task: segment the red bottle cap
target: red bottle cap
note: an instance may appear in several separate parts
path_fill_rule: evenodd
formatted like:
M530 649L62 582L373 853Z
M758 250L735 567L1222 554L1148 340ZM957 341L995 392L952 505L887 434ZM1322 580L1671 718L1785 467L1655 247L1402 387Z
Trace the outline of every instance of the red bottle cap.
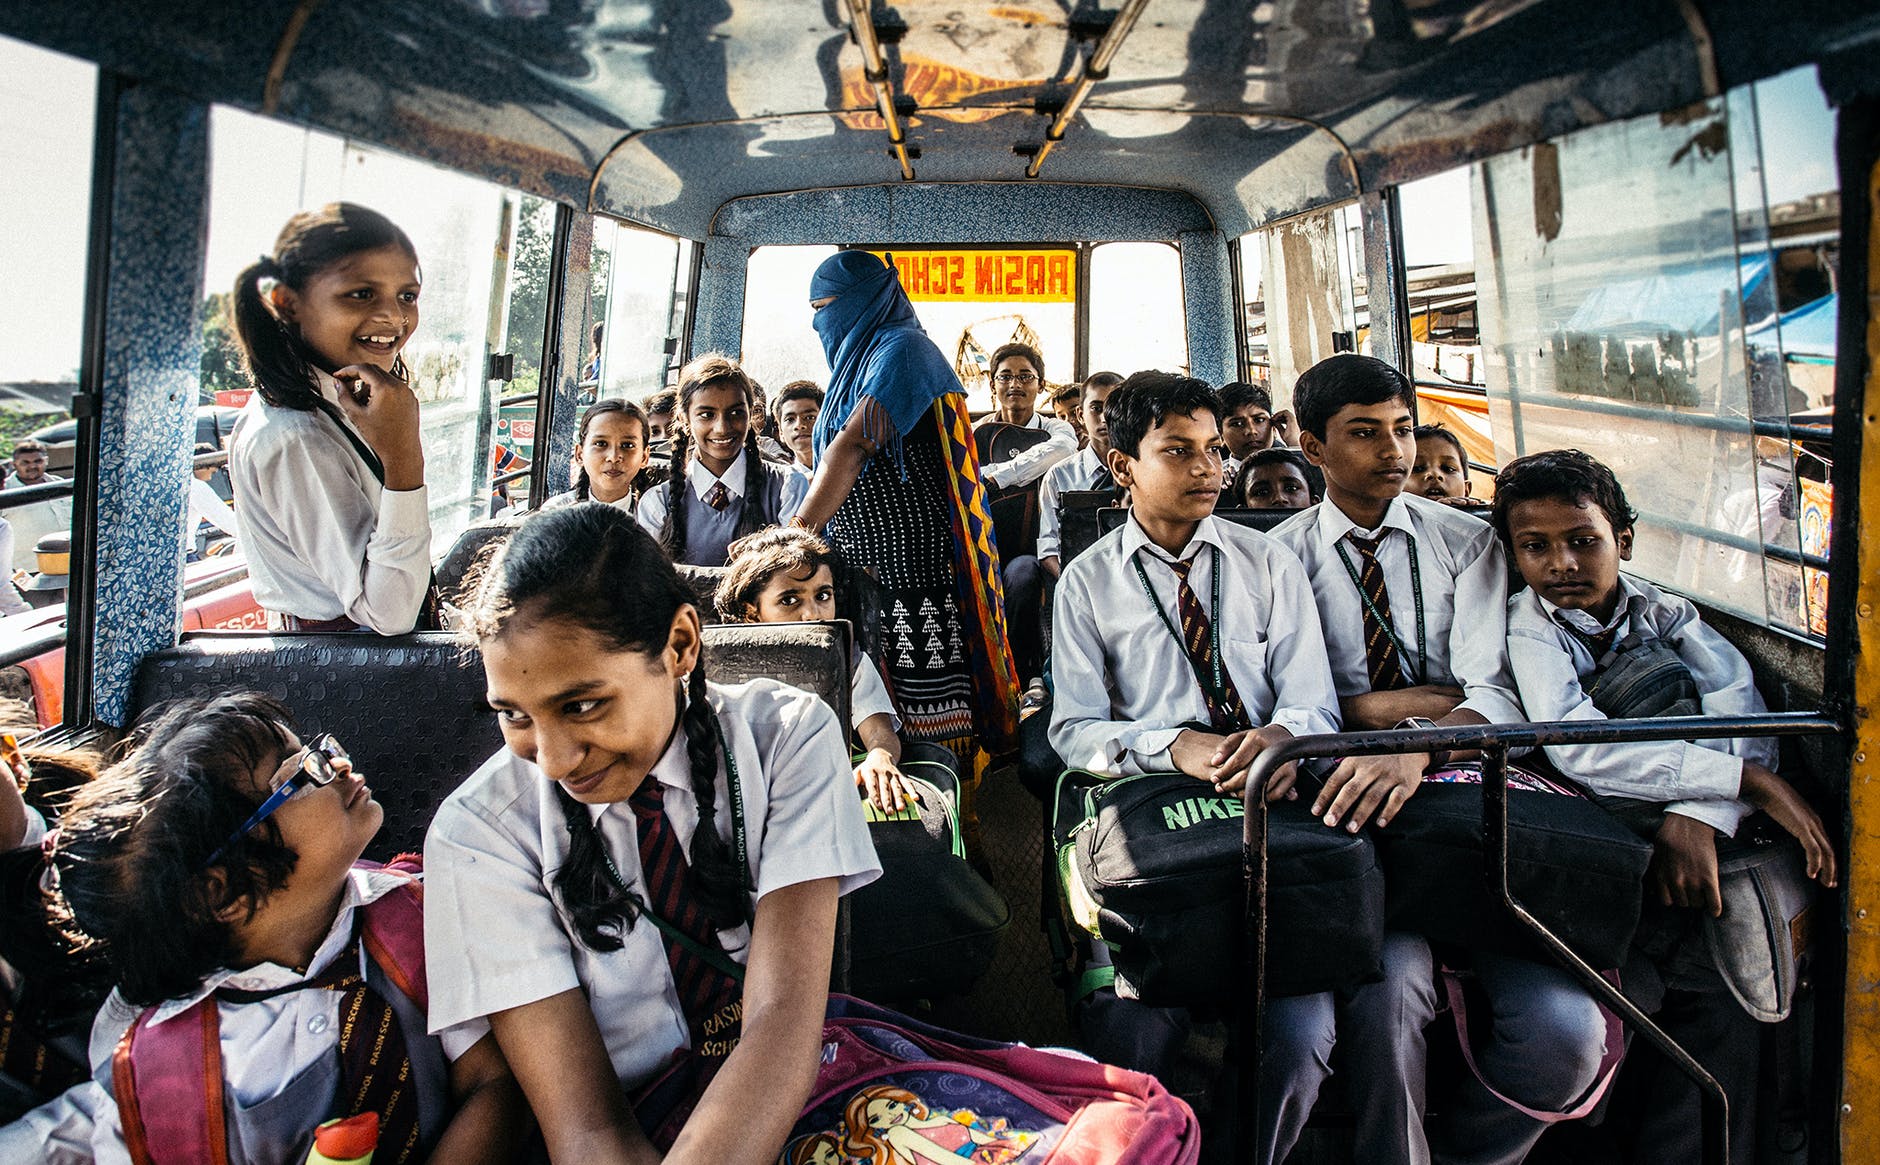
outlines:
M357 1160L376 1150L380 1132L380 1119L377 1113L368 1111L351 1117L321 1125L316 1131L315 1146L320 1154L336 1161Z

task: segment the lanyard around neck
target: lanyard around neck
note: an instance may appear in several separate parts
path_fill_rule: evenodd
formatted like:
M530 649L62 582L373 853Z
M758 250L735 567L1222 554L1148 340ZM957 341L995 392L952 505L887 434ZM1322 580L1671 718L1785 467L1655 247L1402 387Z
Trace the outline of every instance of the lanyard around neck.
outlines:
M1427 651L1424 602L1415 537L1406 530L1402 532L1406 541L1411 574L1417 638L1416 666L1412 676L1417 686L1427 682ZM1360 573L1350 559L1344 547L1345 538L1341 536L1334 544L1334 548L1353 583L1363 605L1385 630L1397 647L1401 658L1408 664L1409 655L1406 645L1396 631L1393 620L1380 611L1362 584ZM1383 563L1377 559L1381 576ZM1377 547L1382 548L1381 535Z
M1226 685L1219 639L1221 575L1220 550L1211 546L1211 591L1209 636L1211 648L1211 679L1209 697L1217 703L1224 701ZM1188 649L1186 639L1162 606L1140 561L1141 548L1131 555L1131 563L1150 604L1186 656Z

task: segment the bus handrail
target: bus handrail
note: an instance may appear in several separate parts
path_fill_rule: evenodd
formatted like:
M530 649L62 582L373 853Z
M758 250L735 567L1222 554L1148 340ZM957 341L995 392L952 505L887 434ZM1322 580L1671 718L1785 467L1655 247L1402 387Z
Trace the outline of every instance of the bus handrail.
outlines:
M1265 999L1267 856L1268 816L1264 788L1278 767L1300 759L1447 750L1480 750L1482 757L1485 876L1505 908L1587 991L1651 1043L1698 1087L1703 1099L1704 1161L1721 1165L1728 1161L1728 1098L1716 1080L1701 1064L1521 904L1512 891L1508 862L1507 756L1510 749L1560 745L1775 736L1837 735L1845 730L1841 721L1814 711L1743 716L1708 716L1479 725L1321 734L1293 738L1262 751L1249 769L1244 791L1243 882L1246 889L1241 973L1254 985L1252 1002L1239 1004L1234 1030L1242 1066L1239 1081L1241 1115L1236 1132L1242 1159L1249 1159L1258 1122L1261 1019Z
M71 497L76 484L70 479L54 479L43 483L0 489L0 511L64 497Z

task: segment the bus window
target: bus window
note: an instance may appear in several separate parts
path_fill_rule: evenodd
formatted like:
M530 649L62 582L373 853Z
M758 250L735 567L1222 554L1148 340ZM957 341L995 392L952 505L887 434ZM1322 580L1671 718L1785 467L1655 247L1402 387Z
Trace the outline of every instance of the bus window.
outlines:
M1300 373L1322 359L1340 351L1368 351L1359 297L1364 281L1362 231L1356 203L1301 214L1240 238L1243 325L1252 377L1270 386L1276 408L1290 407L1291 386Z
M213 110L210 230L205 289L213 317L218 296L225 302L238 272L258 255L270 251L280 226L298 209L343 199L380 209L410 235L420 258L424 281L421 324L403 353L423 409L423 436L434 549L446 548L465 526L489 512L489 428L494 424L485 372L492 341L492 301L501 306L508 269L491 258L505 255L506 193L501 187L362 145L218 106ZM231 332L216 336L218 361L237 361ZM240 404L246 389L220 394L206 381L211 400ZM528 237L518 228L516 250L524 250ZM533 329L539 359L540 326Z
M0 470L6 490L38 482L41 476L71 478L77 429L69 410L79 385L86 284L93 131L97 70L92 64L0 37L0 139L15 162L0 173L0 210L9 224L1 269L14 276L0 281ZM0 510L11 547L0 578L0 640L14 642L36 624L57 628L63 609L66 570L72 521L70 494ZM32 437L45 449L15 453L15 445ZM0 689L5 695L30 695L7 682ZM46 554L35 553L43 538Z
M609 219L599 219L595 228L595 319L603 321L602 343L588 358L596 363L583 371L584 395L639 401L665 384L669 367L676 367L678 331L673 331L675 282L680 276L680 241L671 236Z
M1089 371L1110 370L1126 375L1141 369L1187 370L1188 361L1179 250L1167 244L1156 242L1121 242L1096 245L1091 253L1087 346Z
M808 291L815 269L837 249L832 246L771 245L757 248L749 255L740 360L747 372L767 388L776 389L793 380L808 379L826 387L829 367L813 326Z
M1473 184L1480 315L1495 436L1501 459L1549 447L1579 447L1613 467L1640 513L1632 570L1771 625L1820 630L1825 588L1811 599L1797 549L1826 555L1827 486L1798 476L1795 449L1812 400L1782 372L1779 346L1763 354L1782 321L1772 283L1772 223L1790 212L1763 193L1755 100L1741 92L1669 114L1595 127L1476 165ZM1833 203L1832 189L1797 193L1800 202ZM1829 163L1813 167L1814 184L1834 181Z

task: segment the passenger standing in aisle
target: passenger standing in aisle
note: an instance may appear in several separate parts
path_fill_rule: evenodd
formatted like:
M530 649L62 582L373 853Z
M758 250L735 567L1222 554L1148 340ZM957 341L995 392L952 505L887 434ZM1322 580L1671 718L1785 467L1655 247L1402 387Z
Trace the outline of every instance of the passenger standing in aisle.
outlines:
M1009 652L997 550L961 386L950 365L923 331L892 267L865 251L847 250L826 259L812 280L809 299L832 375L816 430L818 469L797 524L825 534L849 563L873 570L884 591L882 667L897 698L908 736L945 745L975 774L984 770L986 751L1004 751L1016 730L1016 682Z
M1372 357L1344 353L1322 361L1300 377L1293 392L1304 454L1325 473L1326 500L1277 527L1273 535L1297 554L1311 580L1346 729L1352 730L1516 722L1525 719L1513 689L1506 648L1506 556L1488 524L1450 507L1402 492L1414 454L1414 390L1399 371ZM1433 1138L1425 1139L1426 1027L1437 1011L1436 965L1426 939L1394 930L1384 936L1385 981L1360 987L1342 1004L1341 1022L1375 1035L1346 1046L1359 1109L1357 1155L1366 1162L1516 1163L1524 1158L1546 1126L1501 1100L1474 1076L1463 1081ZM1493 1035L1476 1060L1497 1091L1537 1110L1564 1111L1592 1087L1604 1052L1605 1022L1591 998L1558 967L1478 950L1471 964L1493 1007ZM1424 770L1440 758L1419 754L1347 758L1327 778L1312 807L1330 825L1385 827L1420 786Z
M415 250L404 232L381 214L353 203L334 203L289 219L272 253L242 271L235 284L235 326L254 391L230 438L229 473L238 505L236 519L256 600L267 613L270 629L287 631L370 630L389 636L414 629L430 583L430 531L418 402L400 353L417 327L421 277Z
M819 697L764 679L728 687L706 682L700 619L692 594L652 539L616 508L584 503L525 521L495 558L465 616L481 647L489 695L507 744L443 803L427 835L426 929L434 1032L485 1015L536 1114L553 1160L572 1163L677 1160L765 1165L775 1161L816 1077L839 897L880 875L851 776L841 726ZM634 1091L682 1062L694 1107L670 1144Z

